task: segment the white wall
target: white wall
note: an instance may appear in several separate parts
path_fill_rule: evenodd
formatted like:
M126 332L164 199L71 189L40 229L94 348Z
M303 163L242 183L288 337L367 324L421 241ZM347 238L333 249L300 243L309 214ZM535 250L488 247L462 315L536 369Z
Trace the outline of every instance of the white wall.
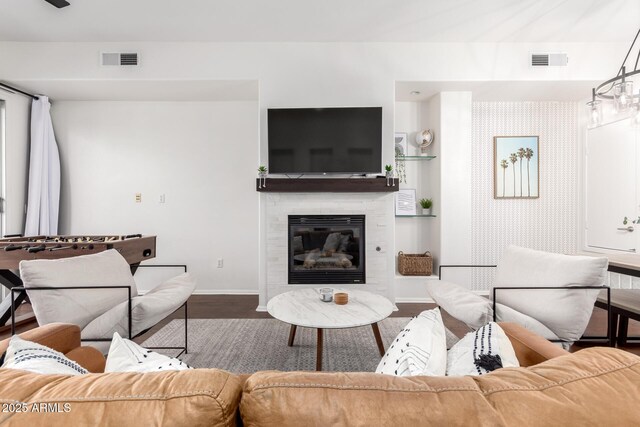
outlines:
M197 293L257 293L258 219L258 196L254 188L255 168L258 162L257 102L107 102L69 101L53 103L52 115L62 160L62 186L60 232L67 234L128 234L139 233L158 236L157 258L150 263L186 263L198 280ZM143 290L151 286L151 274L146 269L136 275ZM217 258L224 258L224 268L216 268ZM142 192L142 203L136 203L134 195ZM165 194L165 204L159 203L160 194Z
M472 229L473 264L496 264L505 249L510 243L541 250L563 253L575 253L577 249L578 224L579 136L579 113L583 105L576 102L473 102L472 180L473 184ZM493 136L538 135L540 156L540 197L536 199L493 199ZM493 277L493 270L476 270L473 277L473 288L478 290L487 288Z
M472 245L471 241L472 191L471 141L472 129L472 92L441 92L440 97L440 139L441 189L440 200L441 243L440 264L457 265L468 265L471 261ZM470 287L471 272L467 269L449 269L444 279Z
M383 163L393 163L393 149L395 81L507 80L603 80L619 60L619 53L627 48L622 44L598 43L555 43L541 44L519 43L205 43L27 43L1 42L0 47L0 79L21 83L28 87L29 81L53 80L218 80L251 79L260 80L260 157L246 163L246 171L237 177L253 187L256 164L266 163L266 109L270 107L303 106L377 105L383 107L383 135L386 146L383 156ZM140 53L141 66L135 68L99 67L99 54L103 51L136 51ZM566 51L571 59L568 67L531 68L528 64L529 53L541 51ZM181 239L178 231L160 236L173 244ZM264 239L261 240L259 258L265 259ZM245 153L252 155L252 146L244 144ZM260 213L256 210L248 214L257 221ZM264 272L259 275L262 287L266 286ZM389 253L389 265L393 262L394 253ZM119 223L112 222L108 232ZM174 224L177 231L184 225Z

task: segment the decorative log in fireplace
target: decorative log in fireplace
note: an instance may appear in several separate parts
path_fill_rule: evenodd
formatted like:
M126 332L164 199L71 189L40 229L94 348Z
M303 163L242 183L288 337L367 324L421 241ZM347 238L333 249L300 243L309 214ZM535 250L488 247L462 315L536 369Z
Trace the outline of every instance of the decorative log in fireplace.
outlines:
M288 274L289 284L334 284L365 283L365 215L290 215L288 219L289 241Z

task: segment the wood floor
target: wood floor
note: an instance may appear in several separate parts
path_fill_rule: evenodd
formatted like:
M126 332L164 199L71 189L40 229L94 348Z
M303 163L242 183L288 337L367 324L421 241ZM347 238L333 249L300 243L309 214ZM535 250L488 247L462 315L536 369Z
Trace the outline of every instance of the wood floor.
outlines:
M198 319L252 318L256 319L272 317L267 313L254 311L258 304L258 297L251 295L194 295L189 300L188 306L189 318ZM586 331L586 335L606 335L606 311L596 308ZM398 311L392 313L391 317L409 317L418 315L421 311L435 307L435 304L415 303L398 303ZM462 336L470 330L464 325L443 311L443 320L448 329L458 336ZM182 318L184 312L180 310L135 340L138 342L142 342L165 325L173 318ZM640 336L640 322L629 321L629 336ZM29 321L18 326L18 333L37 327L36 321ZM622 349L640 355L640 345L629 344ZM0 340L10 336L10 329L6 327L0 328ZM27 304L20 308L21 313L26 315L31 310ZM570 351L576 351L585 347L584 346L574 345Z

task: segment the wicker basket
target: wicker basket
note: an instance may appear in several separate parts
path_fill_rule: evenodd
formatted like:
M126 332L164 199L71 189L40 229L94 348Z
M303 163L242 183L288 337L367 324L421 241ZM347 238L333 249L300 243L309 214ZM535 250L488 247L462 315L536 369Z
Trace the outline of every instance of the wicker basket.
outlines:
M433 259L430 252L428 251L423 254L404 254L401 250L398 255L398 270L401 275L414 276L428 276L432 275L433 263Z

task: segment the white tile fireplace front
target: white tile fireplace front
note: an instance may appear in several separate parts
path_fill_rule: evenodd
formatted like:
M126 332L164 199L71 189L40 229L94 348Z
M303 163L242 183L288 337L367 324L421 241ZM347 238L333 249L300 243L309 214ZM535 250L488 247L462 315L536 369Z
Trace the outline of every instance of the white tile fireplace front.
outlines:
M366 290L385 296L393 302L395 301L394 287L395 267L394 229L395 225L394 206L394 197L392 193L262 193L261 198L260 235L260 301L258 310L264 310L269 299L283 292L304 287L322 287L322 284L306 285L288 283L288 215L365 215L365 224L366 284L339 285L343 287Z

